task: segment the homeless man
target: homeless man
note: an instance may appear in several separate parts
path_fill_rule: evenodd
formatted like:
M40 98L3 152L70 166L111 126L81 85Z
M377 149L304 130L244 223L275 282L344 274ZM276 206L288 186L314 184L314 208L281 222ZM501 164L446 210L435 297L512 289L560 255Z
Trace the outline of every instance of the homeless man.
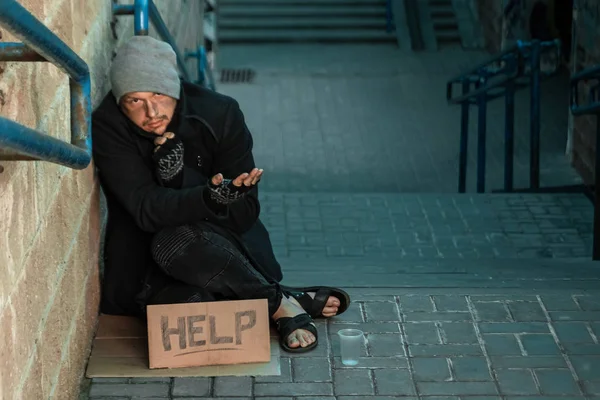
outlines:
M289 352L308 351L317 345L318 340L313 318L334 316L346 310L350 300L343 290L324 287L290 288L280 285L282 271L274 255L268 232L259 219L260 206L257 187L264 171L255 167L252 151L253 140L237 102L233 99L179 79L175 54L170 45L147 36L134 36L119 49L110 69L111 90L93 114L93 155L108 208L105 242L102 313L144 316L145 305L226 300L267 299L270 315L280 334L282 347Z

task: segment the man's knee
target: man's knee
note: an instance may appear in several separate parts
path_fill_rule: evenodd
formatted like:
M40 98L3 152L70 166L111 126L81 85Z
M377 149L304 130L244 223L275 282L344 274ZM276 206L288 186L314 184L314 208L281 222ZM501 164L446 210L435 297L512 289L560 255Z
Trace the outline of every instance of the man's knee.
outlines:
M184 254L188 248L198 241L200 233L194 227L187 225L182 226L165 228L154 235L151 245L151 253L154 260L163 270L168 270L174 259Z

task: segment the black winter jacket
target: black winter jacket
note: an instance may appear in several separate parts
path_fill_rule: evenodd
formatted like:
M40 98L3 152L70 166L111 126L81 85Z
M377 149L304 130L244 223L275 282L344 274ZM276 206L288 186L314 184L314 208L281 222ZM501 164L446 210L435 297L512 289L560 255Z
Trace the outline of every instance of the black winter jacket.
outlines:
M281 281L281 270L273 254L269 236L259 219L260 207L257 187L248 193L245 198L228 206L226 214L214 214L205 203L203 193L208 178L220 172L227 178L233 179L243 172L248 172L255 167L252 151L253 140L238 104L234 99L190 83L182 82L181 94L173 118L167 129L180 137L184 145L184 172L182 189L171 189L160 186L155 176L155 166L152 158L155 135L144 131L131 122L120 110L112 93L108 93L92 116L93 159L99 174L100 183L107 199L108 215L105 240L101 311L108 314L137 315L141 312L136 298L142 290L144 281L149 271L155 268L149 247L152 234L165 227L199 223L206 223L240 239L253 260L261 264L264 271L277 281Z

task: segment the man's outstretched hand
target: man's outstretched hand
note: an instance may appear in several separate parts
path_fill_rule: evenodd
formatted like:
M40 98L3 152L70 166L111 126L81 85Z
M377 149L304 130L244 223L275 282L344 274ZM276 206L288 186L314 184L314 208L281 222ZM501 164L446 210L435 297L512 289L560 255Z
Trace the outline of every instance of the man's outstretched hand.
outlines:
M243 173L233 180L224 178L222 174L219 173L212 177L209 182L210 198L220 204L230 204L240 199L258 183L263 173L262 169L255 168L249 173Z

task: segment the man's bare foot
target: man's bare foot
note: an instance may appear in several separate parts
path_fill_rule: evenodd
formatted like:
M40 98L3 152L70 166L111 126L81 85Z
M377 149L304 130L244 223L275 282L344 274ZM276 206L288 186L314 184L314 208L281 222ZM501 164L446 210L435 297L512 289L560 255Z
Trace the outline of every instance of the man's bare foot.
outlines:
M273 320L277 320L284 317L293 317L305 313L305 311L300 305L295 298L283 296L279 309L272 316ZM290 348L307 347L316 341L315 336L309 331L302 329L297 329L288 336L287 343Z
M329 297L325 306L322 312L322 315L327 318L337 315L338 309L340 305L340 300L337 298L333 296L329 296ZM307 292L307 293L310 297L314 299L316 295L316 292Z

